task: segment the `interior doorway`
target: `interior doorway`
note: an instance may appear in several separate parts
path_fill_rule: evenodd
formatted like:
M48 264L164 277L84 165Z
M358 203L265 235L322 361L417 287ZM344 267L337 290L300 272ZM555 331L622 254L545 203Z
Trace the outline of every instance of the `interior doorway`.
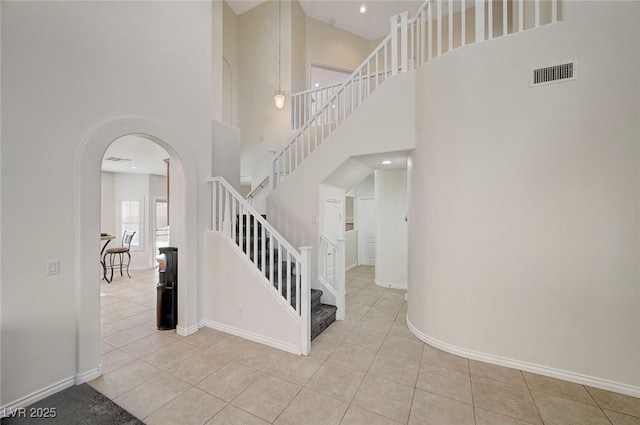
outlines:
M323 234L335 244L338 238L343 238L345 225L344 222L344 200L340 199L326 198L324 204L324 213ZM326 267L325 271L327 276L334 276L335 264L336 260L331 250L327 250L322 254L327 257L324 259Z
M375 266L376 240L376 209L375 198L358 198L358 205L358 263L361 265Z
M326 236L334 242L339 238L343 237L345 227L344 220L344 203L343 199L335 199L329 198L325 199L324 212L324 227L323 231Z
M179 249L180 253L197 253L197 241L187 235L197 234L198 224L186 218L197 213L198 167L185 145L165 128L149 120L136 117L119 117L104 121L92 128L84 138L75 163L76 193L74 200L76 216L75 244L78 253L79 271L75 280L77 306L76 383L87 382L101 375L101 355L100 278L97 271L99 265L101 242L99 234L106 232L101 227L101 169L100 164L108 148L115 140L128 135L137 135L155 143L169 153L171 178L171 201L169 205L171 225L171 244ZM178 257L178 279L182 284L178 286L178 322L177 333L184 336L197 331L196 315L197 307L196 287L197 283L197 255L183 255Z
M118 247L122 244L124 232L135 233L129 248L130 261L129 268L133 270L149 270L155 268L159 246L168 246L170 241L169 212L169 180L168 163L169 153L157 143L141 135L126 135L115 140L111 143L104 154L101 166L101 234L114 237L106 248Z

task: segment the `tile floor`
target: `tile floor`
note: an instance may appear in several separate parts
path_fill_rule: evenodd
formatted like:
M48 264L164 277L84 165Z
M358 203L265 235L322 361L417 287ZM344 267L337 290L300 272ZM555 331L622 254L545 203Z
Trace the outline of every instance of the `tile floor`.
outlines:
M347 272L347 320L335 323L313 342L311 356L297 356L207 328L184 338L171 331L158 332L155 326L155 271L135 272L132 279L117 277L112 284L101 283L102 301L101 319L103 376L91 382L93 386L149 425L171 424L194 425L312 424L373 425L416 424L425 425L525 425L529 424L640 425L640 399L454 356L422 343L409 332L405 324L406 307L403 291L379 288L373 282L374 272L372 267L360 267Z

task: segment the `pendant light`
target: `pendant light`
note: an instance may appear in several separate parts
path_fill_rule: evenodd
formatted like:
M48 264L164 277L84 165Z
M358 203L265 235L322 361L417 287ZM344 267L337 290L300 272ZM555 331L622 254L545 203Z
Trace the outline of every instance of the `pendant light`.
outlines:
M277 109L283 109L285 102L285 96L281 89L281 0L278 0L278 89L275 93L274 98L275 105Z

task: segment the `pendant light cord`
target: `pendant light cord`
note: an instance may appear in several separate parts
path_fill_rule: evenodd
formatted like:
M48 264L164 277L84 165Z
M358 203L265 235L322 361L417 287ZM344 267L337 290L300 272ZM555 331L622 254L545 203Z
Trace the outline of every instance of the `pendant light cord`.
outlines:
M281 94L281 0L279 0L278 17L278 32L279 30L278 39L278 68L279 72L278 81L279 85L278 89L278 93Z

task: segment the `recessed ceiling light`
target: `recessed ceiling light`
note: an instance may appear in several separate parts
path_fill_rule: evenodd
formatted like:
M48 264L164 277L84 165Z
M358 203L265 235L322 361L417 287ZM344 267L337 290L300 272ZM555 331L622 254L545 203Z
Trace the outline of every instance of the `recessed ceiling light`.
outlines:
M359 13L361 14L365 14L367 10L366 5L362 4L359 9Z
M380 163L383 165L388 165L392 163L392 161L390 160L385 160Z
M138 169L138 167L134 166L130 167L133 169Z

